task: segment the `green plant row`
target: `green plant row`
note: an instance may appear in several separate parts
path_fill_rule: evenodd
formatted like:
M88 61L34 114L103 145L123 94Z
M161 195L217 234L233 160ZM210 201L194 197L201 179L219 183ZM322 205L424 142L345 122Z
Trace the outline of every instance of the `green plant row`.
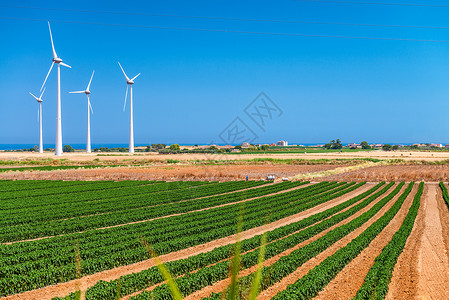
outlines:
M66 207L75 203L87 202L97 200L103 200L109 198L129 195L133 192L137 194L140 194L157 191L165 191L175 189L213 185L219 184L217 182L213 183L205 182L187 182L183 183L179 182L164 182L150 183L146 181L129 181L129 183L125 182L109 182L109 186L103 186L103 189L98 187L91 189L89 188L71 193L45 194L37 196L12 199L3 201L1 210L18 211L16 212L26 211L29 209L40 209L44 210L50 207L53 209L56 207ZM92 185L103 185L101 181Z
M402 206L406 198L412 190L414 184L412 181L403 193L388 211L372 224L362 233L345 246L332 255L328 257L321 263L293 284L289 285L287 289L277 294L273 299L310 299L314 297L350 262L366 248L371 242L390 222L396 215Z
M424 187L424 183L420 182L418 190L414 197L412 205L403 223L397 232L393 236L390 242L384 248L379 256L375 259L375 263L370 269L361 288L357 292L354 299L385 299L392 276L394 268L398 259L404 248L407 240L413 228L420 205L420 201Z
M40 240L29 243L21 243L0 247L1 271L6 270L0 281L0 295L12 294L74 279L75 275L73 245L75 239L79 242L82 261L82 274L90 274L115 267L148 259L148 254L140 245L138 238L142 237L150 242L158 253L167 253L183 249L234 234L236 218L240 205L231 205L209 210L159 220L103 230L86 232L82 234L67 235L46 240ZM263 216L271 210L275 213L272 218L281 218L313 206L312 202L321 203L313 200L313 195L319 193L330 196L322 190L333 189L335 197L354 188L354 184L334 183L321 183L316 185L297 190L276 195L259 198L245 203L245 215L247 222L245 230L251 228L263 225Z
M443 182L440 182L439 185L442 191L443 198L447 206L449 207L449 196L448 191L446 187Z
M111 181L98 181L90 184L75 185L56 187L51 188L34 190L32 182L30 182L28 186L30 188L27 190L7 192L2 193L1 196L2 202L14 204L19 203L16 199L21 199L25 198L29 201L34 201L34 197L41 196L49 196L53 195L75 193L88 191L92 191L104 189L123 187L146 184L150 183L154 183L154 181L121 181L117 182Z
M32 190L36 190L52 188L59 187L71 186L80 185L93 184L97 181L73 181L51 180L0 180L0 195L5 192L9 192L30 190L30 185Z
M138 209L144 207L172 203L185 200L208 196L215 194L227 193L247 188L261 186L265 182L245 181L238 182L232 182L201 185L195 184L194 186L174 183L155 184L147 186L141 186L130 188L125 190L121 189L114 191L102 192L83 194L83 199L96 198L100 201L86 201L77 205L70 204L52 206L51 210L43 208L19 210L7 215L0 219L0 229L6 226L19 225L24 225L20 228L23 230L27 227L39 231L39 226L59 228L58 224L66 224L72 222L78 222L81 220L60 220L82 216L91 216L82 219L84 223L86 218L101 218L101 216L92 216L96 214L111 212L116 212L119 214L124 211ZM13 226L9 230L15 230ZM111 199L111 195L116 196ZM149 216L143 219L149 219ZM122 219L126 220L123 215ZM106 198L98 198L102 196ZM114 225L119 223L109 224Z
M121 296L128 295L164 281L156 266L146 270L141 272L123 276L118 280L114 280L109 282L101 281L86 291L86 299L90 300L95 299L101 299L110 300L115 299L119 281ZM267 232L267 242L272 242L285 237L314 224L345 209L370 195L386 183L380 183L369 190L345 202L304 219ZM235 244L218 247L209 252L200 254L181 260L166 263L166 267L173 276L179 276L208 266L228 259L231 252ZM262 235L259 235L252 238L241 241L241 248L244 253L255 249L260 245ZM366 205L388 189L391 185L379 192L364 203ZM64 299L75 299L75 292ZM312 230L308 234L315 234ZM294 237L287 237L293 241ZM272 249L270 255L275 253ZM217 280L220 276L214 276ZM361 209L360 205L357 209ZM226 276L226 271L223 275ZM269 245L270 248L274 246Z

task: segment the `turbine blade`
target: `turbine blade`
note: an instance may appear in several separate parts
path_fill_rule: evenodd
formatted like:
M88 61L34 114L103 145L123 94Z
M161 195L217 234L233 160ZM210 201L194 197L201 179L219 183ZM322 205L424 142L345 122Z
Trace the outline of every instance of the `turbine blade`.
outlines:
M70 68L72 67L68 65L62 62L61 61L60 65Z
M130 80L134 81L141 73L138 74L133 78Z
M51 31L50 25L49 21L48 24L51 40L53 55L53 57L54 59L58 57L57 56L54 45Z
M125 97L124 105L123 112L125 112L126 104L127 97L129 85L128 83L127 86Z
M73 91L68 93L77 94L85 93L85 91Z
M40 90L41 92L42 90L43 89L45 84L52 69L54 64L54 63L53 61L49 70L42 86Z
M39 98L38 98L33 94L30 92L28 93L33 96L36 100L39 100Z
M46 88L45 86L39 98L40 99L42 100L42 97L46 89Z
M91 83L95 70L94 69L90 79L88 86L86 90L89 91L89 90Z
M129 79L122 67L120 63L118 62L119 65L124 75L127 80L128 82L129 80Z
M91 105L89 95L87 95L88 103L88 105L93 115L93 110Z

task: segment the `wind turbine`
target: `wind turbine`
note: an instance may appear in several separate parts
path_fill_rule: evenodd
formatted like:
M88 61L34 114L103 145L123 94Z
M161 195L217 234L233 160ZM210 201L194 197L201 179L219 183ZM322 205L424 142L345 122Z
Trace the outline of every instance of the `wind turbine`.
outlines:
M91 107L89 96L91 93L89 89L95 71L93 71L90 80L86 89L87 90L82 91L78 91L68 92L71 93L75 93L73 94L79 93L79 94L83 93L86 94L87 98L87 136L86 151L87 153L91 153L91 145L90 126L90 115L89 108L93 115L92 105Z
M49 21L48 24L50 35L52 47L53 55L52 63L42 86L41 88L41 92L52 69L54 64L57 63L57 113L56 136L55 151L55 155L60 156L63 154L62 148L62 136L61 113L61 104L60 81L60 65L70 68L70 66L64 63L62 59L57 56L54 45L50 25Z
M37 100L38 106L38 112L39 130L39 153L43 153L43 146L42 127L42 101L43 103L42 97L45 91L45 87L39 97L37 97L30 92L28 93L32 96Z
M134 153L134 143L133 122L133 100L132 85L134 84L134 80L142 73L137 74L136 76L131 79L129 79L119 62L118 63L125 77L127 82L127 86L123 111L125 111L127 96L128 92L128 88L130 88L130 118L129 139L129 153Z

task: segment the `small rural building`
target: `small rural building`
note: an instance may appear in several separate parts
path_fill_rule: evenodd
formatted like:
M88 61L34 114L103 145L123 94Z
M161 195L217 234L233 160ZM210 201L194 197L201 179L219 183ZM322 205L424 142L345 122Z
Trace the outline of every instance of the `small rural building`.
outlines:
M277 146L288 146L288 142L283 140L277 142Z

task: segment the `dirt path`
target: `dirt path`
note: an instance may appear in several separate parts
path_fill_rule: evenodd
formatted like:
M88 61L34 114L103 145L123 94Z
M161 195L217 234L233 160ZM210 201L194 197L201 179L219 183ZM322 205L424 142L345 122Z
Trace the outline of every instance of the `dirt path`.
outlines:
M377 199L372 203L360 211L349 218L333 226L309 239L291 248L286 250L279 254L268 259L264 262L264 266L269 266L276 262L282 257L288 255L292 252L314 241L323 236L327 233L333 229L346 223L357 217L363 213L368 210L377 203L382 197L379 199ZM225 289L229 284L229 278L218 282L213 285L204 288L192 294L185 298L187 300L199 299L203 297L208 297L211 293L215 292L219 292ZM253 266L253 267L246 269L239 273L239 277L246 276L256 271L257 266ZM395 186L393 186L387 193L393 190ZM271 298L274 294L269 297L266 298Z
M246 202L260 198L264 197L271 196L295 190L305 187L309 186L311 184L302 185L298 186L288 189L273 193L262 196L255 197L239 201L232 202L219 205L186 212L168 215L155 218L131 222L120 224L103 227L95 228L88 229L83 231L75 232L53 236L48 236L25 240L3 243L1 243L5 245L9 245L17 243L34 241L51 238L59 236L74 234L78 234L93 230L103 230L111 228L121 227L129 225L147 222L178 216L187 214L192 213L204 211L227 206ZM182 202L199 199L201 198L194 198L196 199L191 199L183 201Z
M324 251L305 263L295 271L276 284L261 293L257 299L271 299L275 295L281 291L285 290L289 285L294 283L300 278L304 276L312 269L323 261L329 256L334 254L337 250L345 246L352 240L358 236L373 223L381 217L387 211L392 207L394 203L405 189L405 185L398 194L391 200L373 217L360 227L349 234L340 240L335 243Z
M402 300L414 299L417 294L418 270L418 262L419 250L421 247L421 241L424 230L424 217L425 213L424 208L424 199L422 196L420 206L414 226L410 235L406 243L403 251L399 257L394 269L391 281L389 285L389 290L386 299L395 300L397 299ZM428 185L426 183L424 193L428 189Z
M415 184L412 191L409 195L398 213L374 240L334 278L318 295L315 299L350 299L355 296L355 295L362 285L367 274L377 256L381 253L384 247L390 242L392 237L401 226L412 204L414 196L418 189L418 185Z
M96 284L99 280L110 281L129 274L139 272L154 266L153 260L149 259L144 261L104 271L86 276L79 280L74 280L15 295L12 295L4 298L9 300L14 299L50 299L54 297L62 297L76 290L77 283L84 290ZM290 223L299 221L312 215L326 210L350 199L370 189L373 185L364 185L354 191L305 211L299 213L282 219L266 225L248 230L241 233L241 239L247 239L262 234L267 231L275 229L286 225ZM232 235L227 237L219 239L200 245L192 247L160 256L160 259L164 262L172 261L182 259L202 253L208 252L219 246L235 243L236 235Z
M418 257L418 298L433 299L449 299L449 263L443 236L443 230L437 201L442 201L442 199L437 199L437 185L429 185L423 196L425 214L424 219L425 224L421 242L421 246Z

